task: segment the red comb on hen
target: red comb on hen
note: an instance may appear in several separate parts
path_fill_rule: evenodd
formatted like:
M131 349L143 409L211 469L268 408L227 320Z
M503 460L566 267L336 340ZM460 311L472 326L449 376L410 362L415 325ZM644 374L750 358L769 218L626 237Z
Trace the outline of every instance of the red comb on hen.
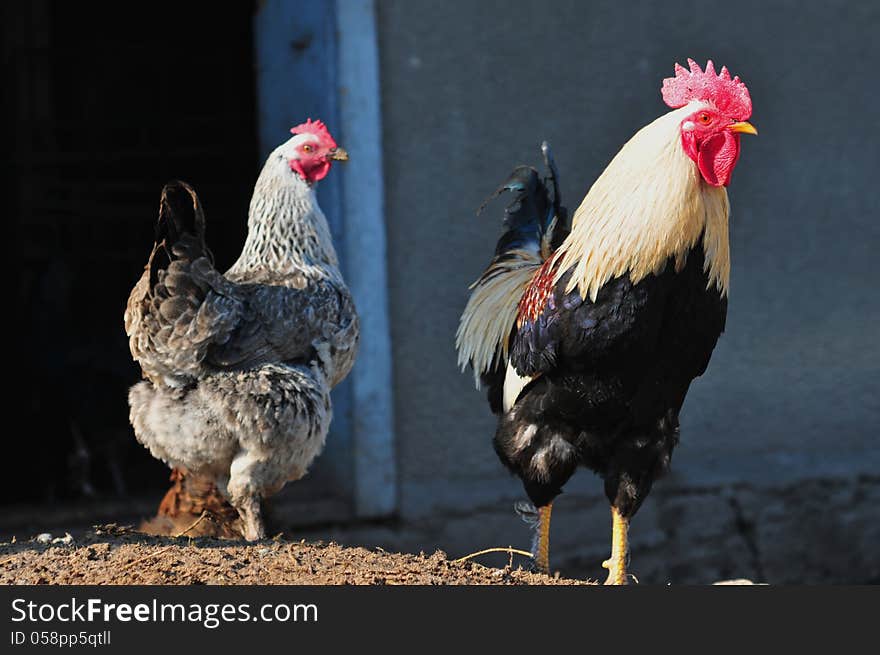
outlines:
M330 148L337 147L336 142L330 134L325 124L320 120L312 121L309 117L306 122L291 128L291 133L296 134L301 134L308 133L316 135L320 141Z
M679 108L695 100L711 102L720 112L738 121L746 121L752 113L752 105L749 92L744 83L736 76L732 79L727 68L722 66L720 74L716 74L713 62L709 59L704 72L693 59L688 59L690 71L675 63L675 77L664 79L661 91L663 98L667 105L673 108Z

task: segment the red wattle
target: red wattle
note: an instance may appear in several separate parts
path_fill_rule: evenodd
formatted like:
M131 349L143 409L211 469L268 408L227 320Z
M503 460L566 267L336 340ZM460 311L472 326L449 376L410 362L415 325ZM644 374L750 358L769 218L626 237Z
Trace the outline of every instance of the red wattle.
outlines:
M294 171L310 184L312 184L323 179L328 174L331 167L331 162L322 158L309 160L293 159L289 161L290 168Z
M700 143L698 149L697 163L704 180L709 184L715 186L728 186L735 166L739 156L739 135L728 130L724 130Z

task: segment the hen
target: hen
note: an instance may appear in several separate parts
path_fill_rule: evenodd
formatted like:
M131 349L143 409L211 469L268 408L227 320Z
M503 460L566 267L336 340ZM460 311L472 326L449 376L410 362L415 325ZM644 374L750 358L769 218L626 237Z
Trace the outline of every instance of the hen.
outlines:
M205 217L195 191L183 182L168 183L162 192L155 243L142 276L130 294L124 319L132 356L140 364L145 380L130 388L130 420L138 440L163 462L211 479L240 515L245 538L253 540L265 537L261 500L279 491L286 482L301 478L323 447L331 419L330 390L346 376L354 363L358 340L358 320L353 301L341 274L326 219L317 202L314 185L328 174L333 161L348 159L322 122L310 120L290 130L295 135L270 154L257 181L249 212L248 235L239 259L225 275L216 270L205 240Z

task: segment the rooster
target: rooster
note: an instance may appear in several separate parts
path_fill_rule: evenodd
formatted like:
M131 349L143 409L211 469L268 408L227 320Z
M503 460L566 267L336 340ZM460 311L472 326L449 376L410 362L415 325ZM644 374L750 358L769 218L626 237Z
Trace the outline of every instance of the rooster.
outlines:
M703 374L725 325L729 278L728 199L726 190L740 153L740 135L758 133L748 121L753 108L747 86L724 67L717 74L711 60L704 71L690 59L688 70L676 63L674 77L665 79L660 93L671 110L637 132L618 153L590 189L572 218L570 234L556 233L562 219L557 193L548 208L548 188L530 173L529 184L505 187L518 193L506 216L507 229L486 272L475 284L459 325L457 345L461 367L470 365L488 388L490 406L499 419L493 443L500 460L521 479L531 503L536 529L532 551L536 569L549 571L549 528L553 500L579 465L600 474L612 513L612 555L602 564L608 571L607 584L627 584L628 526L658 477L667 471L679 436L679 413L692 380Z
M293 137L271 152L258 178L249 211L247 239L239 259L224 275L216 270L205 240L205 217L197 195L185 182L170 182L162 192L155 242L143 274L130 295L124 319L132 356L140 365L145 379L129 391L130 418L137 440L168 465L211 479L239 514L244 535L250 541L265 537L261 501L290 481L301 478L324 445L331 418L330 390L346 376L353 364L358 342L358 319L351 296L343 280L325 216L317 203L314 185L328 174L333 162L348 159L322 122L310 120L291 129Z

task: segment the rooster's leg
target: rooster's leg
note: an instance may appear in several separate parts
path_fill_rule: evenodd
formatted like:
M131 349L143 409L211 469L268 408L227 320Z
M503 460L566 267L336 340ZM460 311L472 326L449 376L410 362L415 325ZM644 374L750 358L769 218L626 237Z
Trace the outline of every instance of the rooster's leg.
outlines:
M241 518L244 537L249 541L255 541L265 538L265 527L263 522L260 498L252 495L247 497L234 504Z
M544 574L549 575L550 571L549 566L549 552L550 524L552 507L552 503L537 508L538 520L536 527L536 532L532 549L535 569L539 572Z
M602 565L609 572L605 585L623 585L628 584L628 576L626 569L628 554L628 536L629 520L623 516L616 507L612 507L612 549L610 558L604 561Z

